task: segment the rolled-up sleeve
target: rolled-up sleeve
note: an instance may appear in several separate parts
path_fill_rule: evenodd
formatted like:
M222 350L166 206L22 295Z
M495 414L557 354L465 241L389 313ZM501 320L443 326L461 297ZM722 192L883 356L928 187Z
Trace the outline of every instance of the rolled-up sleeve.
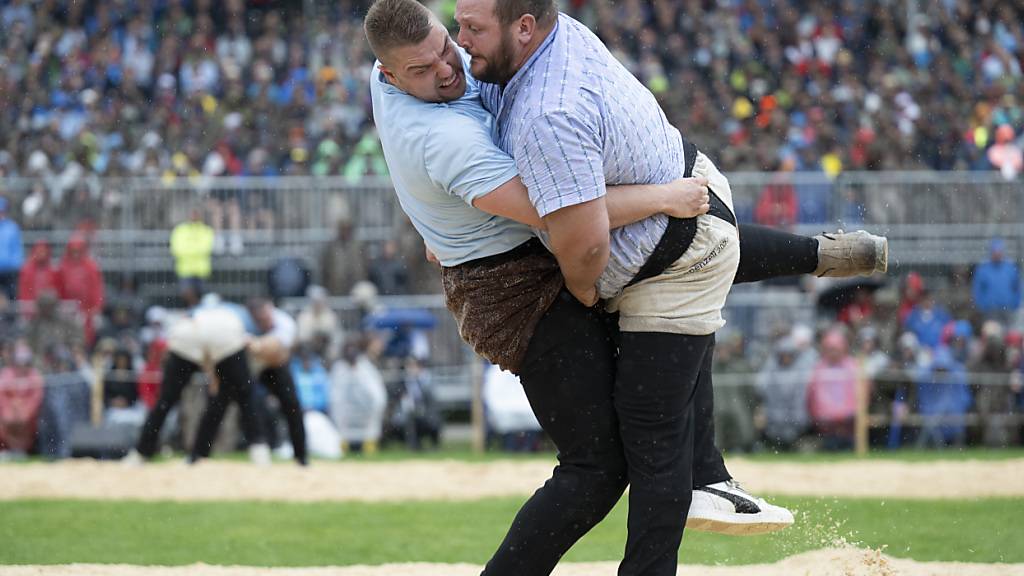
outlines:
M601 138L594 128L595 124L567 111L555 111L538 116L529 122L520 133L520 137L514 146L514 156L522 179L529 191L530 198L540 216L544 216L559 209L604 197L605 191Z

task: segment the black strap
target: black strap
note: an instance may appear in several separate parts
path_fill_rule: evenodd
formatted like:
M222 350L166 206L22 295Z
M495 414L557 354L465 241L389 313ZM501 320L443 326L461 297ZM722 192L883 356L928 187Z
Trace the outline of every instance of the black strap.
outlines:
M667 228L652 253L636 275L626 286L629 286L660 274L683 255L692 243L697 231L697 217L681 219L669 216ZM709 215L715 216L735 226L736 222L734 215L719 197L709 187ZM692 176L698 150L695 145L684 139L683 143L684 157L684 177L688 178Z
M541 254L549 252L538 238L533 237L509 251L464 262L453 266L453 268L473 268L481 266L485 266L492 267L533 254Z

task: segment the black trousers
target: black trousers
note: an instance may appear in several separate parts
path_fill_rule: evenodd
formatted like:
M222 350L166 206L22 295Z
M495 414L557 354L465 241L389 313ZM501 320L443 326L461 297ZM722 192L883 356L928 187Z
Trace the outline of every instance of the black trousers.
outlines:
M623 334L618 342L617 319L585 308L564 290L542 319L532 337L520 377L536 417L558 449L558 463L550 479L521 508L500 547L485 568L483 575L548 575L568 549L611 510L623 492L626 480L637 483L631 488L629 535L620 574L673 574L693 488L731 479L721 454L714 442L712 367L714 337L650 333ZM784 276L814 272L817 266L817 240L760 226L740 224L741 258L734 284ZM624 357L617 358L619 343Z
M156 452L160 432L169 412L180 400L183 391L190 382L194 374L202 369L199 365L173 352L169 352L163 366L163 374L159 399L154 407L149 413L142 429L136 449L144 457L152 457ZM243 387L247 395L251 380L244 350L224 359L214 366L221 385L221 390ZM258 430L253 419L243 417L243 428L246 434L258 435ZM196 444L200 444L201 435L196 438Z
M217 374L220 381L216 394L207 394L207 404L202 416L190 457L191 462L209 457L210 453L229 403L233 401L238 405L242 430L247 441L251 443L260 442L262 437L260 428L251 403L251 394L252 380L248 365L246 353L243 349L231 357L232 361L232 371L225 373L218 369Z
M605 517L622 495L627 483L627 465L620 434L614 399L615 345L607 318L599 311L586 308L564 289L536 326L519 376L535 415L558 450L558 462L551 477L521 508L503 542L484 570L483 575L533 576L549 574L562 556L579 538Z
M711 445L702 447L705 454L699 458L696 453L697 427L708 428L703 415L697 416L697 399L702 388L710 398L714 334L699 336L644 332L623 332L621 338L615 385L615 402L620 424L620 432L628 466L630 482L627 544L618 575L674 576L677 570L678 552L695 484L693 471L706 465L700 458L712 458L708 463L727 479L728 475L720 454L713 444L713 426L703 432L702 442L711 441Z
M740 239L740 260L734 284L753 282L782 277L813 273L818 263L817 249L818 245L817 239L793 234L768 227L752 224L740 224L738 228Z
M7 297L9 301L14 302L17 298L19 274L19 270L15 270L11 271L4 271L0 272L0 289Z
M278 399L282 414L286 420L290 441L293 447L295 460L301 464L306 464L308 460L302 408L299 402L295 385L289 367L286 365L281 367L264 369L259 375L259 382L272 394ZM257 412L262 422L262 430L268 430L272 423L265 407L261 407Z

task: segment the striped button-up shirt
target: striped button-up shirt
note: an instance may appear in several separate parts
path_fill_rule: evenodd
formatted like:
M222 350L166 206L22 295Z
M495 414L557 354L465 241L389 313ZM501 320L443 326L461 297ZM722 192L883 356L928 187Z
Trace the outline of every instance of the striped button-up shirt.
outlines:
M497 142L502 149L514 157L522 179L541 217L561 208L587 202L603 196L607 185L630 184L663 184L682 176L684 168L683 148L680 133L670 125L652 93L624 68L588 28L562 13L553 31L504 88L484 83L481 88L482 103L497 117ZM660 214L612 231L609 264L596 284L601 297L608 298L618 294L642 267L666 229L667 217Z

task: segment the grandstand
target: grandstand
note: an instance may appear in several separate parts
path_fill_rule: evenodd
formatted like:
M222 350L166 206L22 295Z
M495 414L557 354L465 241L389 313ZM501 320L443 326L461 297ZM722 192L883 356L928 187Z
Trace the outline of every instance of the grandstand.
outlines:
M267 271L284 257L302 260L316 282L323 281L321 253L330 246L340 221L349 221L369 269L394 240L409 276L400 293L379 297L381 307L430 309L439 322L430 333L431 362L440 402L449 410L464 411L469 404L472 356L461 342L390 186L369 111L368 79L372 61L359 29L366 1L158 0L139 2L0 0L0 191L26 248L48 241L57 260L74 234L84 234L110 288L129 274L146 306L178 307L178 283L168 245L172 228L199 206L221 238L238 239L238 245L214 254L207 288L235 301L267 292ZM902 2L896 11L889 2L624 1L566 0L562 8L591 26L662 102L671 120L730 175L739 220L782 225L803 233L862 228L890 238L890 278L868 320L848 325L852 333L870 325L886 335L881 347L894 354L901 327L885 311L896 306L908 272L920 272L958 319L972 322L977 335L987 316L971 306L963 271L987 260L992 238L1003 238L1005 260L1024 260L1024 180L999 166L996 146L1024 147L1024 6L1019 2ZM770 353L784 320L826 330L837 321L833 310L815 306L814 289L774 285L736 290L727 311L731 323L748 336L753 369ZM336 291L330 298L346 333L361 330L364 301ZM142 359L141 314L124 344ZM1020 310L1001 318L1006 333L1021 329ZM1019 411L1022 399L1018 385L1006 413ZM295 314L307 303L300 297L284 303ZM1002 126L1010 126L1011 140L995 139ZM1022 371L1018 341L1016 363L1006 373ZM109 305L99 329L112 323ZM436 2L443 14L452 2Z

